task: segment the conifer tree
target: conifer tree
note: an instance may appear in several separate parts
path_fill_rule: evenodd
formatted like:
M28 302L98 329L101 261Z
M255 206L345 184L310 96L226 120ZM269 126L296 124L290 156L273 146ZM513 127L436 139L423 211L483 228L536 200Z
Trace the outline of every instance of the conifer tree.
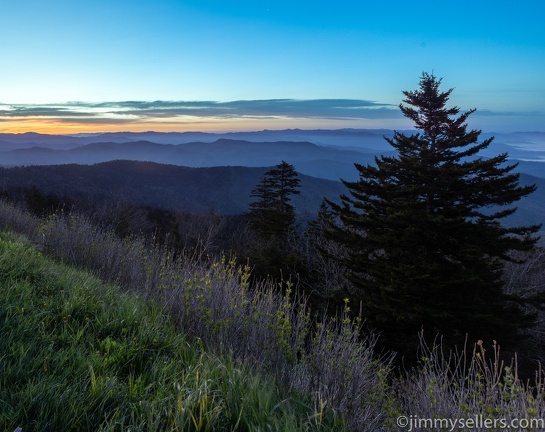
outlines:
M292 195L300 194L300 181L293 165L283 161L278 165L268 171L253 190L251 196L258 199L250 204L250 210L247 215L249 220L249 227L253 237L250 245L252 262L255 266L254 271L255 276L264 276L285 277L299 265L299 258L294 254L289 242L290 234L294 234L295 220L295 209L290 203Z
M263 177L251 193L251 197L259 198L250 204L249 220L251 228L267 241L273 238L277 240L283 240L295 223L295 212L294 208L290 203L292 195L299 194L300 181L294 167L283 160L281 163L265 173Z
M520 331L533 323L533 317L522 312L520 299L503 294L502 263L511 259L510 251L531 249L537 240L531 236L539 227L506 227L500 222L516 210L511 204L534 191L536 186L518 186L519 175L512 172L516 165L508 165L506 153L487 159L478 154L490 145L492 138L479 142L480 130L467 130L466 120L475 110L460 114L460 108L445 106L453 89L440 91L441 80L424 72L417 91L403 91L405 98L400 106L402 113L413 122L418 132L408 135L397 131L388 141L397 152L397 156L383 156L375 158L375 166L355 164L360 180L353 182L343 181L350 193L341 197L341 204L329 203L337 217L337 222L329 224L325 235L344 247L347 253L343 261L352 285L351 294L353 301L361 304L364 317L369 325L380 332L383 345L404 354L414 354L420 330L430 339L440 334L447 345L463 344L467 333L471 341L495 339L511 347L520 335Z

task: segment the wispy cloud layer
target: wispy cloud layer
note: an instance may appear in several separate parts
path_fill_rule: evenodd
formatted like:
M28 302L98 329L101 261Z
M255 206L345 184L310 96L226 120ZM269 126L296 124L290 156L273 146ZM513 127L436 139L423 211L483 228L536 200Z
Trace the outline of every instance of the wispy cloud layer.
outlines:
M326 128L351 127L404 129L411 126L396 105L356 99L320 99L308 100L286 99L270 99L266 100L241 100L224 102L212 101L163 101L71 102L56 104L0 104L0 124L3 131L22 132L29 130L60 133L125 130L140 130L175 131L200 129L207 130L247 130L259 128L320 127ZM525 121L528 126L519 129L537 130L534 124L544 116L543 112L499 112L487 110L476 110L473 125L482 129L497 130L498 118L506 124L514 121L518 124Z
M293 99L275 99L271 100L243 100L226 102L206 101L131 101L92 103L80 102L71 102L62 104L20 105L0 104L0 118L12 120L25 117L44 117L53 118L59 121L75 121L85 123L103 123L111 121L113 123L126 123L187 117L214 118L228 119L233 118L301 118L360 119L399 118L400 114L396 106L364 100L343 99L294 100Z

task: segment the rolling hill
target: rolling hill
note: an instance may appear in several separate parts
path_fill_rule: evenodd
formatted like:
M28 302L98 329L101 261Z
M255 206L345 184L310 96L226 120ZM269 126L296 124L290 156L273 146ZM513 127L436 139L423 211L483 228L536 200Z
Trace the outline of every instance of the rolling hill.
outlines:
M72 196L97 200L107 197L123 199L135 204L192 212L205 212L212 209L222 214L238 214L247 210L251 191L268 168L232 167L192 168L148 162L128 161L112 161L91 165L78 165L74 164L7 168L0 168L0 187L5 191L14 191L18 188L28 188L35 186L46 193L51 193L61 196ZM345 189L340 182L300 175L302 194L294 197L293 201L299 215L315 214L324 196L333 199L337 198Z
M4 191L15 191L19 188L30 188L34 186L47 193L97 201L105 198L123 200L139 205L157 207L179 211L202 213L213 210L220 214L239 214L246 211L251 200L250 193L262 176L270 168L264 167L240 167L232 166L201 168L194 168L148 162L119 160L89 165L66 164L59 165L0 168L0 188ZM340 194L348 192L341 182L301 174L301 194L293 197L293 202L300 220L314 217L324 197L337 202ZM536 192L517 203L518 211L505 222L509 224L545 224L545 179L521 173L520 181L521 185L536 184L538 187Z
M353 178L355 171L353 165L354 161L361 163L371 163L377 153L358 151L344 148L320 146L309 142L280 141L276 142L256 142L222 139L211 142L194 142L183 144L160 144L148 141L112 142L98 142L84 145L69 149L55 149L44 147L30 147L0 152L0 164L6 166L75 164L93 164L115 160L126 160L145 161L191 167L245 166L252 167L262 167L273 166L285 160L294 165L299 172L309 175L334 180L341 178Z
M219 134L197 132L175 133L159 133L153 132L133 133L129 132L67 136L34 134L0 134L0 166L75 164L92 164L119 159L145 161L191 167L239 166L260 167L273 166L284 160L294 165L299 172L312 176L334 180L341 179L354 180L358 177L353 165L355 162L363 164L373 163L376 155L395 154L384 138L392 136L392 130L361 130L357 129L323 130L294 130L243 132ZM499 134L488 149L482 151L482 157L489 157L506 152L512 161L520 163L517 171L545 178L545 133L527 133ZM488 138L492 134L483 134L482 138Z
M222 214L236 214L247 210L251 191L268 168L284 160L293 165L301 175L303 189L301 194L293 199L300 217L315 213L323 197L335 200L346 191L338 179L357 180L357 173L353 163L373 164L376 156L394 154L384 137L391 137L394 131L349 129L329 130L306 130L292 129L217 134L198 132L174 133L134 132L72 135L0 134L0 166L13 168L0 170L0 186L6 191L35 185L42 190L59 195L84 197L95 200L107 197L116 197L138 204L195 212L202 212L213 209ZM489 147L482 152L483 157L495 156L500 153L508 153L511 163L516 163L522 184L537 184L537 192L518 203L519 211L506 222L512 224L545 223L545 134L537 132L507 134L499 134ZM483 139L493 135L485 133Z

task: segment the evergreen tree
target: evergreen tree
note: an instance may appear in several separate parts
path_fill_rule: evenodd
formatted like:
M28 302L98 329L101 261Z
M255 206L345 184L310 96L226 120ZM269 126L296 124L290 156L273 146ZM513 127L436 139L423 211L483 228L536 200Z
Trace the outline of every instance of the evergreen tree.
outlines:
M282 163L272 169L267 171L259 183L252 191L251 196L259 199L250 204L249 220L252 230L259 234L264 240L284 240L289 231L294 227L295 221L295 212L294 208L290 203L292 195L299 194L300 181L294 167L283 160Z
M252 262L255 266L254 275L262 277L272 276L277 277L286 277L299 266L300 260L295 255L289 243L289 237L294 234L295 220L295 209L290 203L292 195L299 194L300 181L297 173L292 165L282 160L282 163L267 171L256 187L252 191L251 196L258 199L250 204L250 210L247 215L249 219L249 227L253 237L250 245Z
M530 236L540 228L535 226L507 228L500 221L517 210L511 204L534 191L536 186L519 187L519 175L512 172L516 165L507 165L507 153L488 159L478 156L479 152L489 146L493 138L478 142L480 130L467 131L466 119L474 110L461 114L458 107L445 107L453 89L443 92L439 89L441 80L424 72L418 90L403 92L405 98L400 108L404 115L413 121L418 132L410 135L397 132L388 141L397 151L397 156L382 156L375 159L376 166L355 164L360 180L353 182L343 181L351 195L341 195L341 205L329 202L337 217L337 223L331 223L326 230L327 236L344 247L347 252L343 261L352 284L351 297L362 306L364 317L370 326L381 332L383 345L403 353L413 353L418 344L418 334L422 329L425 336L433 338L440 334L447 345L462 344L468 333L470 340L496 340L509 346L520 336L520 331L533 323L533 317L524 314L520 306L521 299L503 294L502 261L511 260L510 251L532 249L536 240Z

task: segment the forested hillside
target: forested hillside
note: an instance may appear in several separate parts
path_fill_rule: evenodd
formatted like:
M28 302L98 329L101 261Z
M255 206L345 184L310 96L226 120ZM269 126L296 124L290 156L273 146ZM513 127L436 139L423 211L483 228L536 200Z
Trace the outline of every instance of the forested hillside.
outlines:
M477 419L495 421L500 429L521 421L537 430L543 429L545 413L541 371L529 382L519 379L517 365L503 364L500 348L495 344L468 341L468 352L453 355L443 352L441 345L421 346L421 360L413 370L393 370L391 353L375 353L376 336L361 330L361 322L351 319L349 303L338 317L310 314L303 299L291 291L281 295L273 281L251 288L248 284L249 268L221 258L199 263L149 244L143 238L122 239L102 226L91 225L86 217L73 214L42 219L0 200L0 273L3 283L0 306L1 332L5 333L0 339L0 395L5 403L0 405L0 424L4 430L27 430L56 431L60 429L112 430L145 426L148 431L187 430L241 430L263 427L274 431L318 430L370 432L398 430L399 422L420 418ZM92 277L67 265L84 268L93 273ZM440 425L426 430L442 430ZM118 286L104 285L108 281Z
M132 204L158 207L170 210L203 213L213 211L219 214L239 214L246 211L251 200L250 192L267 168L232 167L191 168L147 162L125 161L114 161L91 165L74 165L32 166L8 169L0 168L0 186L5 193L14 194L21 190L36 187L44 193L73 199L85 197L90 200L99 200L107 197L126 201ZM302 186L304 193L294 199L299 216L309 218L315 215L324 196L332 199L342 192L342 184L338 182L301 175Z
M247 211L251 201L250 192L267 169L235 166L204 168L192 168L148 162L126 161L107 162L91 165L78 165L74 164L43 166L37 165L9 168L0 168L0 190L4 195L21 196L25 190L35 187L42 193L71 201L97 202L108 200L116 200L139 206L151 206L173 211L199 213L213 212L225 215L236 215ZM294 203L299 221L313 220L323 199L336 200L345 189L341 182L300 174L303 193L294 197ZM507 219L506 224L545 224L545 178L521 174L521 184L536 184L538 188L535 193L523 199L519 204L517 213Z

